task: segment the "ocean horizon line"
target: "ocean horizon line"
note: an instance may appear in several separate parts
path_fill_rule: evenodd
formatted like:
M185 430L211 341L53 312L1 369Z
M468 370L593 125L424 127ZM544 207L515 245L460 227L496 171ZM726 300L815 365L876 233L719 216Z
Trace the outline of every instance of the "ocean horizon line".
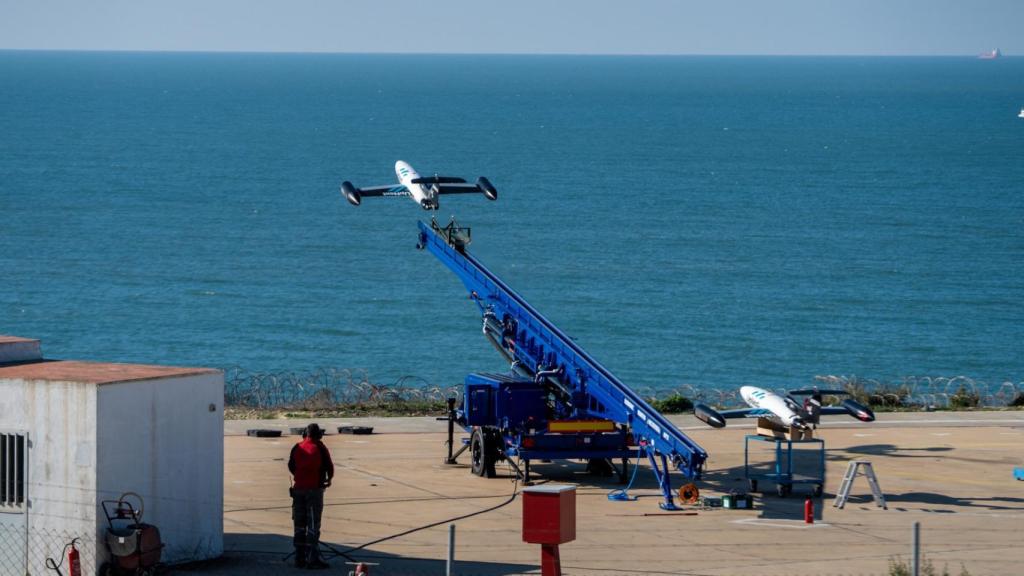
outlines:
M870 58L929 59L933 58L950 59L972 59L993 60L1023 57L1019 55L1002 53L998 59L979 58L987 52L967 54L961 53L926 54L817 53L775 53L757 54L735 53L690 53L624 52L618 53L554 52L433 52L373 51L273 50L200 49L196 50L162 49L58 48L15 47L0 47L0 53L8 52L124 54L208 54L225 55L229 54L248 55L327 55L350 56L483 56L574 57L681 58Z

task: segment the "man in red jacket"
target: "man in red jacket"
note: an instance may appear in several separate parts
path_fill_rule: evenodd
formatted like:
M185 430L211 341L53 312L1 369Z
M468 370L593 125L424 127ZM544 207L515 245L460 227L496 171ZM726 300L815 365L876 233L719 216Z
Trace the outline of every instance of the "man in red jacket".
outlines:
M296 566L317 569L329 568L328 564L321 559L319 553L319 543L324 489L330 485L334 474L334 467L329 451L321 441L323 432L316 423L310 423L303 433L303 440L292 448L287 467L294 477L290 493L293 499L292 512L294 530L295 562Z

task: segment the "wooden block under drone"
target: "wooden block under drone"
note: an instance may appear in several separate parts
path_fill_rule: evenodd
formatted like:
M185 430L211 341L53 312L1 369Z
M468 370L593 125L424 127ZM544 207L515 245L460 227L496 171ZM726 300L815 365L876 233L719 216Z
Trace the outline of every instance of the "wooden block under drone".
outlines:
M804 440L808 440L813 438L813 430L809 429L804 430L796 427L792 427L782 426L767 418L758 417L756 431L758 435L773 438L795 441Z

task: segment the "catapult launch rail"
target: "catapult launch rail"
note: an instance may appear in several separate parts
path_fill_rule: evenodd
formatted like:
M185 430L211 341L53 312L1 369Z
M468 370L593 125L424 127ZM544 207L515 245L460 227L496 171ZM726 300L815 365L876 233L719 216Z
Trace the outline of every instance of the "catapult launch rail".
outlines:
M459 228L453 220L447 227L419 222L419 248L425 248L458 276L481 311L484 335L510 364L525 386L542 386L548 399L545 413L538 413L535 400L524 401L516 408L491 401L489 408L469 397L483 381L495 387L497 398L526 398L530 395L515 396L511 382L494 380L487 375L471 375L467 382L463 405L457 421L470 430L473 418L472 410L491 410L494 427L502 431L501 455L529 457L529 449L545 439L533 430L540 427L551 435L561 427L572 429L575 422L583 425L576 429L583 433L587 422L610 421L622 435L624 450L626 439L646 453L665 497L663 508L674 508L668 474L669 461L689 479L699 479L707 456L706 452L580 347L465 250L470 238L468 228ZM579 458L579 455L567 455L562 458Z

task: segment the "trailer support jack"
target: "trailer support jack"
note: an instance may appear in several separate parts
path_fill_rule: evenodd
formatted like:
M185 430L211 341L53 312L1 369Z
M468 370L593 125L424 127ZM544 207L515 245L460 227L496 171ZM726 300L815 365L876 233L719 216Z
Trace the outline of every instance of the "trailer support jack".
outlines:
M669 475L669 466L665 454L659 454L661 462L660 468L655 455L655 451L652 446L648 445L645 449L653 471L659 484L664 500L659 505L661 509L669 511L681 510L682 509L675 505L672 493L671 481Z
M447 457L443 463L451 465L457 464L457 458L469 448L469 444L465 444L456 452L454 452L454 428L457 417L455 406L456 398L447 398L448 415L444 417L438 417L437 420L445 420L448 422L447 439Z

